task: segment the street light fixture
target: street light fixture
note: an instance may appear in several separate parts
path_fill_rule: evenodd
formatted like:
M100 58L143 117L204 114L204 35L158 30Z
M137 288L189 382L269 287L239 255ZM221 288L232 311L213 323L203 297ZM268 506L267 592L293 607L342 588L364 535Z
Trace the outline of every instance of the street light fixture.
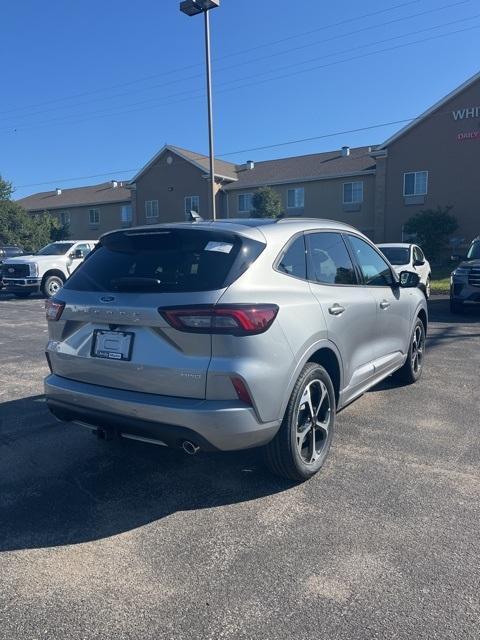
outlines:
M180 4L180 10L188 16L194 16L204 12L205 28L206 69L207 77L208 122L209 134L210 172L211 194L212 219L216 220L215 183L215 170L214 147L213 125L212 92L211 61L209 10L220 7L220 0L183 0Z

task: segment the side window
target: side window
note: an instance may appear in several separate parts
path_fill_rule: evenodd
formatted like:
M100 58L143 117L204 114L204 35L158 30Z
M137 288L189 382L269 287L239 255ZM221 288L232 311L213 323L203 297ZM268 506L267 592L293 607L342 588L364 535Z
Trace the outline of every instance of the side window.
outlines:
M354 236L348 236L351 246L359 264L366 285L371 286L391 286L394 280L390 268L383 258L367 243L363 240Z
M82 251L82 252L83 257L87 257L86 256L91 250L91 249L90 245L86 244L79 244L75 246L75 251Z
M420 248L415 246L413 249L413 260L416 261L424 261L425 259L424 255L421 249Z
M291 244L287 248L281 256L277 264L278 271L299 278L306 279L306 256L304 235L301 235Z
M308 268L308 279L314 281L325 284L335 284L352 285L357 284L355 270L341 234L337 233L320 232L318 233L312 233L307 235Z

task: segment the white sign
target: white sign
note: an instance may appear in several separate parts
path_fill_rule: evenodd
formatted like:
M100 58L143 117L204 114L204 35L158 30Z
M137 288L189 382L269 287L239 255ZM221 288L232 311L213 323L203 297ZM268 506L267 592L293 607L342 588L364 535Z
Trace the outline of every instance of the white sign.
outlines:
M452 115L455 121L458 121L473 118L480 118L480 106L464 108L452 111Z

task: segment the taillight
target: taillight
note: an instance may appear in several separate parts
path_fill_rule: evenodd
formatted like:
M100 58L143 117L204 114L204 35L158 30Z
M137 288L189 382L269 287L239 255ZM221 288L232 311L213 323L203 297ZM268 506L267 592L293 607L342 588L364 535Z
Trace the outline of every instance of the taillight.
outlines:
M236 392L239 399L248 405L253 406L252 400L248 390L243 380L238 377L232 376L231 379L232 384Z
M209 306L164 308L159 308L159 312L169 324L177 330L187 332L244 335L254 335L266 332L273 322L278 312L278 305L266 304L252 305L246 304L244 305L221 305L213 307Z
M45 303L46 317L47 321L58 321L62 314L65 307L65 303L60 301L56 301L51 299L47 299Z

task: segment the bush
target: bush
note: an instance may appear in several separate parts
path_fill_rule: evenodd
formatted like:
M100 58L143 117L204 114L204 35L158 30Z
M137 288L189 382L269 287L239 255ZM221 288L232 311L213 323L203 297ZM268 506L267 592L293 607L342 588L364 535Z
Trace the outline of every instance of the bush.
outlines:
M264 187L259 189L254 193L253 200L253 208L252 217L259 218L272 218L280 216L282 207L280 195L270 187Z
M69 233L68 226L62 225L58 218L46 212L36 215L29 214L18 204L11 200L13 185L0 177L0 243L21 246L26 252L35 252L50 242L67 238Z
M429 260L436 260L443 254L448 245L448 240L458 227L458 223L454 215L450 214L451 206L443 207L439 206L435 209L423 210L411 217L406 223L404 228L406 233L415 235L416 241L421 247Z

